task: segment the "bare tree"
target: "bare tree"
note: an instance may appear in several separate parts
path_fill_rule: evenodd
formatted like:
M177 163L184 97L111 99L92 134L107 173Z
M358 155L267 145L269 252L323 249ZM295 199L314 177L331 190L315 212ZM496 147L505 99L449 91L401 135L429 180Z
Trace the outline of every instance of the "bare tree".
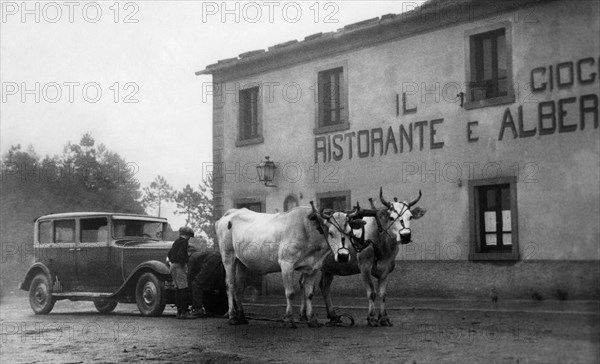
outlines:
M143 196L141 201L146 211L150 208L151 209L158 209L158 216L161 216L161 207L163 202L172 202L174 199L174 192L172 187L168 183L164 177L158 175L152 183L148 187L144 187L142 192Z

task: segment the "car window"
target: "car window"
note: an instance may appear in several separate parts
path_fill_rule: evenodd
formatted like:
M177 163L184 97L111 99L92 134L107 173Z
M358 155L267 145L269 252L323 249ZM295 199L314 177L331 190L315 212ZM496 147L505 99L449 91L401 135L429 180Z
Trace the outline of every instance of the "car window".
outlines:
M39 223L38 235L38 239L39 243L44 244L48 244L53 242L52 235L52 221L44 221Z
M135 237L142 237L156 239L162 239L163 234L164 224L160 222L145 221L139 220L122 220L113 220L113 234L114 238Z
M103 217L101 218L86 218L80 220L81 232L80 240L82 243L91 242L106 242L108 239L108 222L107 218Z
M54 239L55 243L71 243L75 242L75 219L70 219L68 220L56 220L54 223L55 228L54 235Z

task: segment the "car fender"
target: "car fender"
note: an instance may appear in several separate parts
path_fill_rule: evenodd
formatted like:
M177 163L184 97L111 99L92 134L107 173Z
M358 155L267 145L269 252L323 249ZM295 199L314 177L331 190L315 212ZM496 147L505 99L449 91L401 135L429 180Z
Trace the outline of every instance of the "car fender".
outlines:
M132 293L135 288L138 279L142 274L147 272L154 273L160 279L171 280L171 276L169 268L167 267L165 263L155 260L151 260L142 263L135 267L118 290L113 296L128 296Z
M36 275L40 273L43 273L50 277L50 281L53 282L54 281L54 277L47 266L42 263L38 262L30 267L27 273L23 282L20 286L20 289L23 290L28 291L30 286L31 282Z

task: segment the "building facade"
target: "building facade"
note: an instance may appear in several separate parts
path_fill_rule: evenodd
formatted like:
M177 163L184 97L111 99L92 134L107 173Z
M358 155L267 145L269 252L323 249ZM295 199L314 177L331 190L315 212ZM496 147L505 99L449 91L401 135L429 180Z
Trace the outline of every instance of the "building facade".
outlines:
M482 296L492 288L506 296L524 298L536 292L547 298L600 296L599 281L600 152L599 148L600 34L599 2L592 1L521 1L503 2L466 1L446 3L432 0L410 13L386 15L347 26L334 33L317 34L214 63L196 74L212 74L215 206L218 216L231 207L245 207L274 214L315 200L320 207L349 209L358 202L368 208L368 197L377 201L380 185L388 199L411 200L422 190L420 205L428 214L413 223L413 243L402 246L392 287L402 294L429 296ZM267 155L277 166L272 188L258 181L256 167ZM350 278L336 289L360 289L360 279Z

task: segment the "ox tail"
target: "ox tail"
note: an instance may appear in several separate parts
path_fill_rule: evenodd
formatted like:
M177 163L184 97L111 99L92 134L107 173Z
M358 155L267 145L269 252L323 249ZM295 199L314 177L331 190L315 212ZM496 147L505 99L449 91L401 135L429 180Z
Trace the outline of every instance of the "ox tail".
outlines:
M232 218L228 211L225 215L215 223L215 228L218 245L222 255L226 249L227 250L233 249L232 232L231 230L232 224L230 219Z

